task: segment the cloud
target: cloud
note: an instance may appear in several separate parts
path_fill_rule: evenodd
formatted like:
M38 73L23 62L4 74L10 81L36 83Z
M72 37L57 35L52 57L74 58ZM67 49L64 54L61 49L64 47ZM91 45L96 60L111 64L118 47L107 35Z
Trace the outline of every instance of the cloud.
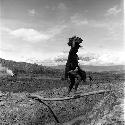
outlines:
M39 31L32 28L21 28L14 30L8 29L10 28L2 27L2 31L6 32L15 37L15 38L19 38L26 41L31 42L37 42L44 41L48 40L52 38L56 35L61 33L63 29L64 29L68 26L64 25L59 25L52 27L46 31L42 32L44 31Z
M120 19L119 21L111 20L105 19L107 20L101 21L92 20L88 21L90 23L88 25L91 27L95 28L99 28L104 30L108 30L107 31L105 34L106 38L105 36L104 40L116 41L120 40L118 41L122 41L123 37L122 39L123 31L123 23Z
M125 63L125 59L123 58L125 54L125 52L117 52L106 50L104 50L99 53L91 52L87 52L89 51L85 52L87 51L78 54L79 56L79 61L80 65L95 65L99 66L101 65L105 66L110 65L124 65ZM60 53L60 55L56 56L58 57L53 58L53 66L55 61L56 66L57 64L60 65L65 65L68 58L68 53Z
M1 27L1 31L8 32L9 34L12 30L6 27Z
M115 6L107 10L106 14L104 15L106 16L110 16L111 15L115 16L122 11L120 10L122 9L118 9L118 6Z
M61 33L66 27L67 29L67 26L65 25L56 25L58 26L54 26L52 29L51 27L47 33L52 35L53 36L54 36Z
M13 48L8 46L6 46L2 47L4 46L0 47L0 49L3 53L3 51L6 52L10 52L8 53L13 52L14 52L14 49Z
M60 3L55 6L56 5L52 6L48 6L50 5L45 6L46 9L51 9L52 11L57 10L66 10L67 8L65 4L61 2L62 3Z
M118 41L122 41L123 37L122 39L123 31L123 23L120 19L119 21L111 20L105 19L107 20L102 21L98 21L94 20L89 21L89 25L90 27L99 28L106 30L108 31L105 33L105 34L106 38L105 36L104 40L116 41L120 40Z
M26 41L33 42L39 42L37 41L47 40L51 38L51 35L45 34L33 29L20 28L20 29L15 30L10 32L10 34L18 38L21 38Z
M66 5L64 3L60 2L60 3L53 5L47 5L46 4L45 9L51 10L49 11L53 11L56 12L54 11L63 12L64 10L64 13L67 9Z
M97 52L93 51L90 52L88 49L88 51L84 50L79 53L78 52L79 58L79 64L82 65L90 65L101 66L118 65L124 65L125 63L125 57L124 59L125 52L119 52L107 50L102 50ZM64 53L66 52L60 52L60 53L53 55L52 55L49 57L44 54L43 53L43 57L46 57L44 58L38 58L34 56L32 57L30 57L30 55L21 60L22 62L22 60L30 63L34 63L41 64L47 66L61 65L65 65L67 61L68 57L68 52ZM33 58L34 57L36 58Z
M89 26L96 28L106 28L107 29L109 25L109 23L104 21L99 21L93 20L89 20Z
M67 8L65 4L63 3L58 3L60 4L56 7L61 10L66 10Z
M80 64L89 65L124 65L125 63L125 59L123 58L125 53L123 52L115 52L111 51L113 52L105 50L100 53L95 54L97 53L93 53L93 58L89 59L91 60L85 61L87 60L83 60L79 61L82 63ZM85 56L84 54L83 57Z
M110 22L108 26L107 27L108 31L107 38L106 36L105 40L113 40L113 41L117 40L118 42L118 40L122 42L123 40L123 25L121 21L121 23L117 22L116 23Z
M108 31L105 34L104 42L105 41L122 41L123 37L122 39L123 32L122 34L123 28L123 23L121 19L117 20L112 19L112 20L108 18L104 18L103 20L100 20L96 21L98 20L87 19L85 16L83 19L82 15L81 15L77 13L78 14L74 14L74 15L70 17L71 24L72 23L76 26L85 26L89 27L93 29L94 28L102 31L99 32L106 31ZM121 10L117 11L117 12L121 12L119 11Z
M28 14L31 16L35 16L37 13L35 9L30 9L32 10L28 10Z
M74 14L74 15L70 17L71 22L76 25L87 25L89 23L87 19L86 18L82 18L82 16L81 15L77 13L78 14Z

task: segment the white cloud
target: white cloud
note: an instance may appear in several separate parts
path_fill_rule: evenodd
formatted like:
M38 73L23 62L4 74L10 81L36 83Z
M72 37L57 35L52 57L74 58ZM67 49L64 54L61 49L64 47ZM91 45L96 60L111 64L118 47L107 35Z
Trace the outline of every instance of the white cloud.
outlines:
M32 10L28 10L28 14L31 16L35 16L37 14L35 9L30 9Z
M65 12L67 9L66 5L64 3L60 2L59 4L53 5L49 6L51 5L47 5L46 4L45 9L47 9L51 11L60 11L58 12L63 11Z
M51 27L47 33L52 35L53 36L54 36L61 33L67 26L65 25L56 25L58 26L54 26L52 29Z
M122 22L120 23L121 22L116 22L112 23L114 22L109 22L108 26L107 24L108 33L107 38L106 36L105 40L111 40L115 41L116 40L122 42L123 42L123 26Z
M124 58L125 52L117 52L108 50L104 50L100 52L92 52L86 51L79 53L78 54L80 58L79 62L81 66L82 65L98 65L96 66L103 65L103 66L110 65L123 65L125 64L125 60ZM56 64L61 65L65 65L66 63L66 61L68 57L68 53L60 53L59 55L52 59L52 61L49 60L49 63L50 61L52 66L52 64L55 65L53 64L58 65Z
M70 17L72 23L78 25L87 25L88 24L88 20L86 18L82 18L82 16L78 14L74 14L74 15Z
M61 33L64 28L65 30L66 26L67 25L58 25L53 27L49 29L47 30L49 31L43 31L45 32L41 31L40 31L30 28L21 28L14 30L8 29L10 28L2 27L2 31L6 32L15 37L15 38L19 38L26 41L31 42L37 42L44 41L48 40L52 38L56 35Z
M106 37L103 39L108 40L115 41L113 40L122 41L123 39L123 23L120 19L120 21L111 20L105 19L107 20L101 21L91 20L87 22L89 22L89 26L91 27L104 29L108 31L105 33L105 35Z
M117 65L124 65L125 63L125 57L124 59L125 52L117 52L108 50L104 50L100 52L96 52L92 51L93 52L87 51L83 51L80 53L78 53L80 59L79 62L80 65L89 65L102 66ZM32 59L31 61L31 59L27 62L33 62L31 63L35 62L39 64L43 63L41 64L48 66L61 65L65 65L68 58L68 53L65 53L61 52L59 53L54 56L53 57L40 60L41 59L37 59L37 62L36 59Z
M105 50L101 51L103 52L97 53L93 53L93 57L95 57L91 60L87 61L81 61L80 60L81 64L88 65L124 65L125 63L125 59L124 58L125 52L117 52ZM83 56L85 56L84 53Z
M106 41L110 41L108 40L113 41L124 41L122 40L123 38L123 24L122 20L116 21L117 20L112 20L107 18L103 20L99 21L95 20L90 20L86 18L82 18L79 14L76 14L70 18L72 23L78 26L85 26L97 29L97 28L104 31L108 31L105 33L106 38L105 36L104 40Z
M99 20L101 21L87 19L86 17L78 13L74 14L74 15L70 17L70 21L74 24L78 26L84 26L84 25L89 27L100 28L104 30L104 29L108 31L107 32L106 34L110 34L106 37L111 40L112 37L112 40L120 40L118 39L122 36L119 34L122 34L123 28L123 23L121 19L117 20L106 18L103 20ZM119 13L120 11L121 13L121 9L118 9L117 6L113 6L115 7L109 9L107 12L107 14L113 14L115 15Z
M51 35L45 34L33 29L20 28L20 29L15 30L10 32L10 34L18 38L22 38L24 40L31 42L36 42L44 40L47 40L51 38Z
M115 6L107 10L106 14L104 15L107 16L114 15L115 16L122 11L120 10L122 9L118 9L118 6Z
M89 20L89 26L96 28L108 28L108 23L104 21L99 21L93 20Z
M66 10L67 8L65 4L63 3L58 3L60 4L56 7L61 10Z
M15 49L12 44L5 44L3 42L0 48L1 51L4 52L10 52L8 53L12 52L15 52Z
M108 40L115 41L113 40L122 41L123 38L122 37L123 33L122 35L123 27L123 23L120 19L119 22L117 19L117 21L109 19L105 19L100 21L94 20L90 20L86 18L82 18L82 16L78 14L75 14L71 17L70 18L72 23L78 26L85 26L93 28L97 28L101 29L105 31L107 30L106 34L105 32L105 36L106 36L104 40Z
M8 32L8 33L12 31L12 30L6 27L2 27L1 25L1 32L4 31L4 32Z
M75 23L78 25L87 25L88 23L87 19L85 19L81 21L76 21Z

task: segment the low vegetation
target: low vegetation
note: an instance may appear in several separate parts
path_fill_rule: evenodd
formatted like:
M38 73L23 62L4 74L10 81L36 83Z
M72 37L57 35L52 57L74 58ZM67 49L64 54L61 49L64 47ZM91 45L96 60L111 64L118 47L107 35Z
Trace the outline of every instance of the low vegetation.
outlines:
M124 72L87 72L87 76L89 75L93 76L93 81L89 81L88 76L87 79L87 84L81 83L80 84L78 89L78 93L93 92L91 91L105 90L109 89L112 91L103 93L85 96L80 98L62 101L44 101L45 104L38 102L37 100L28 98L29 93L33 93L41 96L47 98L59 97L60 98L65 96L63 95L67 92L67 88L69 83L60 79L63 75L63 71L56 70L49 68L48 69L44 67L46 71L44 73L26 72L20 72L20 70L16 76L8 76L0 78L0 124L3 125L57 125L55 124L62 125L123 125L124 123L123 115L124 115L123 111L124 87ZM57 123L52 114L46 105L50 106L60 123ZM74 95L72 91L70 96Z

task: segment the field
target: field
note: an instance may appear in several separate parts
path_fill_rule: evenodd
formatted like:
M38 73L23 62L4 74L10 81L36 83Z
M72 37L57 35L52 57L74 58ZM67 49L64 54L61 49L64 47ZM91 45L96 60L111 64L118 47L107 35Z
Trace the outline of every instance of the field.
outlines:
M39 75L41 74L33 75L27 75L21 74L16 77L7 76L5 77L1 77L0 82L0 124L5 125L53 125L57 124L62 125L124 125L123 112L124 86L125 81L123 72L103 72L98 73L94 72L90 72L91 76L93 77L93 81L89 81L87 77L87 84L81 83L80 84L77 92L84 93L102 90L111 90L107 92L90 95L75 99L59 101L44 101L45 104L41 103L37 100L28 98L28 94L36 94L43 97L48 98L58 98L63 97L67 90L69 83L61 80L61 77L53 77L49 75ZM46 105L48 105L52 110L57 118L59 122L58 124L49 109ZM73 95L72 91L69 96Z

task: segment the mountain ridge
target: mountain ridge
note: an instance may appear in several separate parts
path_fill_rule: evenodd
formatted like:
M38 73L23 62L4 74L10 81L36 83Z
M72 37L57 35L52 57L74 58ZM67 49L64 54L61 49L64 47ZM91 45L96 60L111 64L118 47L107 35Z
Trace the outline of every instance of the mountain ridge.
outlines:
M80 65L81 68L86 71L100 72L107 71L124 71L125 70L125 66L123 65L119 65L105 66L101 66L87 65ZM51 66L51 68L58 69L65 69L65 65L60 65L56 66Z
M28 68L33 67L31 66L37 65L39 67L44 68L48 69L47 68L63 70L65 69L65 65L61 65L51 66L45 66L41 65L43 64L39 65L35 63L34 64L25 62L17 62L12 60L8 60L0 58L0 62L2 65L3 66L10 68L12 67L10 66L14 66L15 63L17 65L15 66L20 66L21 65L22 66L23 64L25 69L25 66L28 66ZM80 65L81 68L86 71L98 72L107 71L125 71L125 65L115 65L105 66L101 66L87 65Z

